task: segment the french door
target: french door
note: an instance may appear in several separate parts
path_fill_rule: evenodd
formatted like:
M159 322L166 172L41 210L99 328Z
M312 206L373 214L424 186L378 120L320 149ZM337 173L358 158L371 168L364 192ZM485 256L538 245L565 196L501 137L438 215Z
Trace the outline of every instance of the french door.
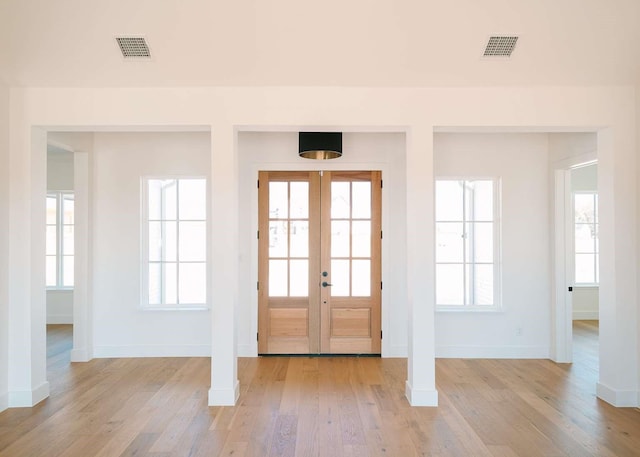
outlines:
M258 353L265 354L379 354L381 349L381 173L377 171L312 171L278 172L264 171L259 173L259 280L258 287L259 315Z

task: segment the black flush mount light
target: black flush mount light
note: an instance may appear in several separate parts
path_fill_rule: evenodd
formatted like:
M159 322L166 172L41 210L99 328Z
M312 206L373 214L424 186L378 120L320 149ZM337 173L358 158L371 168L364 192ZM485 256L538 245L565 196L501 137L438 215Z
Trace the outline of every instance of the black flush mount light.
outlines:
M321 160L328 159L338 158L342 156L342 132L299 132L299 156L304 158Z

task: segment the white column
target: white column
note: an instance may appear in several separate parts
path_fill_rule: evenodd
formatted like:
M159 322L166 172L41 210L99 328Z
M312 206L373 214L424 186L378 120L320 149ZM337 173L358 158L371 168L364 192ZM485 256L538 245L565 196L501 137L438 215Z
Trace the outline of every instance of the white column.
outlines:
M212 143L211 164L211 214L209 218L212 235L211 268L212 359L211 368L211 387L209 391L209 405L234 405L239 397L239 384L237 376L236 329L236 309L238 293L238 163L235 151L236 145L234 128L229 125L216 125L212 130L211 139Z
M623 124L615 129L608 129L598 132L598 159L600 274L599 301L600 330L599 379L597 387L597 396L615 406L638 406L638 325L637 280L637 218L636 155L633 128L625 129Z
M93 356L92 343L91 292L90 231L90 201L89 154L85 152L74 152L74 206L75 212L74 219L74 282L73 305L73 346L70 356L72 362L85 362L91 360Z
M435 344L434 321L435 297L434 198L433 165L433 133L430 126L416 127L408 133L407 142L406 184L407 200L407 280L409 307L408 330L408 378L406 382L406 396L412 406L438 406L438 396L435 384Z
M45 283L45 208L46 186L46 131L26 127L22 132L14 132L11 142L10 185L11 190L10 201L9 296L9 407L32 406L49 396L49 385L46 379L46 306Z

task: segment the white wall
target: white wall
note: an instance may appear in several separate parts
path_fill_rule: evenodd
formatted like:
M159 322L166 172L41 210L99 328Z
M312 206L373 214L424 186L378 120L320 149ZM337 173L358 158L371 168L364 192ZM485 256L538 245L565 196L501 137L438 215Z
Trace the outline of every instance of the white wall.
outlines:
M61 151L54 147L48 146L47 161L47 191L73 191L74 187L74 182L73 153L68 151ZM47 302L47 324L73 324L73 290L47 290L46 298Z
M160 311L142 310L140 300L140 201L141 178L145 176L210 176L209 158L211 149L209 133L95 133L93 146L92 195L93 227L92 247L93 257L93 276L94 356L99 357L169 356L200 356L210 354L210 311Z
M440 357L478 357L545 358L549 356L550 284L548 181L548 138L546 134L473 134L441 133L434 136L434 170L436 177L497 177L501 179L502 309L496 312L439 311L436 316L436 354Z
M405 283L406 273L406 200L405 135L400 133L360 133L348 132L343 134L343 157L328 161L315 161L298 157L298 132L240 132L238 139L239 165L239 254L240 258L239 279L242 286L239 291L238 350L239 356L255 356L257 352L256 334L257 330L257 292L254 287L244 287L257 282L257 245L256 234L258 222L258 212L256 183L258 171L298 169L319 170L382 170L383 188L382 216L384 237L382 241L382 279L384 284L382 302L383 356L407 356L407 295Z
M8 407L8 283L9 259L9 139L9 89L0 83L0 412Z
M599 288L596 286L580 286L576 285L573 289L572 303L573 307L573 320L597 320L599 307ZM591 165L575 168L571 170L571 182L572 192L582 192L586 191L597 192L598 183L597 180L597 163Z

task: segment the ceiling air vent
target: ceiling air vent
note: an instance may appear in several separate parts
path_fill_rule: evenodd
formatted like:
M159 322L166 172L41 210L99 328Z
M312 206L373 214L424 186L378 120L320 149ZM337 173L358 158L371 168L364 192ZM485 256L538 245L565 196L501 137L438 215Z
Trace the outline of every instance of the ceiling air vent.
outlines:
M518 37L516 36L491 36L487 44L484 52L484 56L487 57L499 56L502 57L510 57L515 47Z
M115 37L124 58L134 58L138 59L143 58L149 58L151 57L149 48L143 36L141 37L127 36L129 37Z

